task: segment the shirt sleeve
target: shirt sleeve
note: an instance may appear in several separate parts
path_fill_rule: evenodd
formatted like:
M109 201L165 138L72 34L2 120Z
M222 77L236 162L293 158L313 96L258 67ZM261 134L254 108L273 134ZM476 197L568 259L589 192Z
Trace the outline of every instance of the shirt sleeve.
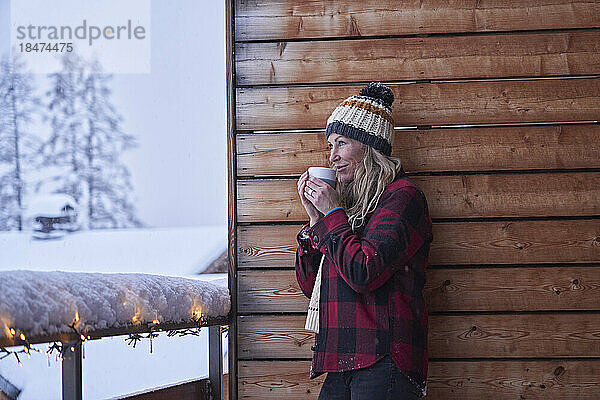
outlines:
M318 268L322 254L307 235L308 229L308 225L305 225L297 235L298 246L296 250L295 270L298 283L300 288L306 297L310 298L312 294Z
M419 249L432 239L431 230L431 222L428 215L425 197L415 186L408 186L382 195L378 206L370 218L362 236L352 231L344 210L336 210L320 219L313 227L308 229L311 240L315 246L332 260L338 273L353 290L359 293L367 293L377 289L388 281L396 273L401 273Z

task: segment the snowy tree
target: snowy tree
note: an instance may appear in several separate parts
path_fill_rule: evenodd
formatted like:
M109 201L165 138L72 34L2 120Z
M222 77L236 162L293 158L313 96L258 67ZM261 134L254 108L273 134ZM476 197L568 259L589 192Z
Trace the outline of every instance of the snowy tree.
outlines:
M46 94L48 100L48 113L45 120L50 120L51 130L51 135L41 148L42 162L42 167L61 167L62 171L67 171L48 179L55 182L54 191L68 194L79 203L83 199L85 178L83 170L85 163L81 149L81 144L84 139L83 125L84 127L83 102L82 98L84 75L82 62L75 54L68 53L62 58L63 70L59 73L51 74L52 88ZM47 179L42 183L48 183Z
M122 153L136 146L135 138L121 129L122 118L110 102L111 91L108 85L111 76L102 74L99 63L89 65L72 55L68 55L63 58L63 70L51 76L53 87L48 93L52 135L43 148L45 164L62 167L67 171L52 179L59 184L55 190L72 196L85 212L89 228L119 228L143 225L137 217L129 171L121 159Z
M26 187L24 176L27 169L33 165L40 141L37 136L28 131L33 116L38 110L40 104L38 99L34 94L34 80L33 75L25 73L25 64L15 56L10 61L8 57L4 57L0 63L0 230L23 230L23 221L22 217Z
M86 74L84 94L84 112L87 124L85 153L87 164L88 213L92 227L117 227L140 226L141 222L137 218L129 169L119 160L122 153L136 146L135 138L130 134L124 132L120 126L122 119L110 102L111 91L108 86L111 76L102 74L100 65L96 62L92 64L90 73Z

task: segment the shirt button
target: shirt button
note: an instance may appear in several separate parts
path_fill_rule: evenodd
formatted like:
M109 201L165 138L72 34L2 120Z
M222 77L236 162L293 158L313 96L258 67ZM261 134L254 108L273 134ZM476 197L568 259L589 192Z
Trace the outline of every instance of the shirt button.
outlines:
M316 235L312 237L314 238L313 239L315 243L318 243L319 239L317 235Z
M314 345L310 347L311 351L316 351L316 345L315 347Z

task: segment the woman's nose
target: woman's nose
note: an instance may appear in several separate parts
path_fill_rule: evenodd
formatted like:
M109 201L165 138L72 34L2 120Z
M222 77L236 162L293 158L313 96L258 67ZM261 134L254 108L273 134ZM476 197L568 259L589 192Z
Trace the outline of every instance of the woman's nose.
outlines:
M339 156L335 147L332 147L330 153L329 161L333 163L334 162L339 158Z

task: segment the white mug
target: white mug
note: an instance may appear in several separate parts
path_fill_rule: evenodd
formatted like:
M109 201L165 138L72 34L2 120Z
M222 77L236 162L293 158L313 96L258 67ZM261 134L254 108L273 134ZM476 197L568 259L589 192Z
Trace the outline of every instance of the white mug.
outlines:
M334 169L325 167L309 167L308 170L309 176L313 176L322 180L334 188L336 187L336 173Z

